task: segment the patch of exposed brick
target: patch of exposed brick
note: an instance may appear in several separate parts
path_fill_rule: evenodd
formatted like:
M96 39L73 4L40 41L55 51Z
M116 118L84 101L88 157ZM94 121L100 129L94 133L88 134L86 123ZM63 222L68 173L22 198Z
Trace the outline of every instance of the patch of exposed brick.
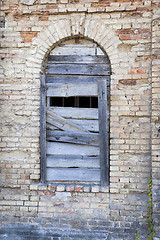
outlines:
M34 32L21 32L21 36L22 38L24 43L28 43L32 41L32 38L36 37L38 33Z
M136 85L136 80L129 79L131 80L119 80L120 83L124 85Z

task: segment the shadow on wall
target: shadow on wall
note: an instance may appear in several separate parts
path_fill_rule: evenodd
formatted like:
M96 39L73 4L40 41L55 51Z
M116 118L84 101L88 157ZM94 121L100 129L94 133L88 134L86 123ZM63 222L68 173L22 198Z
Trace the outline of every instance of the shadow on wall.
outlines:
M5 226L5 227L1 229L0 238L2 240L53 240L120 240L124 239L129 240L133 240L135 239L134 234L116 233L112 233L110 236L110 233L106 232L105 231L100 233L97 231L80 231L71 231L67 230L63 231L59 231L55 229L42 229L37 226L29 225L17 225L13 224L11 225Z

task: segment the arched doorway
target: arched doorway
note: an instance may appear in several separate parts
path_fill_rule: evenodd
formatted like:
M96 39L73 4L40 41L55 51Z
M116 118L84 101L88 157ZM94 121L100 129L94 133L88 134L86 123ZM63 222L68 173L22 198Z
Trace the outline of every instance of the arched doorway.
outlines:
M107 56L96 43L82 38L75 38L62 43L51 51L46 61L45 75L41 77L41 156L42 172L41 170L42 181L47 182L74 184L107 184L109 178L108 174L109 164L109 110L110 68L110 63Z

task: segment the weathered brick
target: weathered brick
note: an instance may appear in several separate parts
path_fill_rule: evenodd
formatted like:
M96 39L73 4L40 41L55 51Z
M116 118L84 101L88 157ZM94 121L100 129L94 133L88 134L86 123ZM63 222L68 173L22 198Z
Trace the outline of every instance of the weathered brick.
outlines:
M61 185L57 186L56 192L57 190L57 192L61 192L65 191L65 186L59 186Z
M1 66L0 70L1 86L1 110L2 130L0 140L0 145L2 157L1 168L1 185L0 208L2 213L0 219L3 224L11 224L15 222L26 226L26 221L42 228L49 228L48 234L54 227L66 235L65 228L69 234L76 228L80 235L85 229L85 235L81 239L104 239L108 237L114 239L134 239L134 232L138 229L143 236L145 232L144 220L147 210L145 201L147 194L147 184L151 171L153 182L153 198L154 204L153 213L155 221L154 226L158 240L159 234L159 217L158 202L160 169L159 164L160 157L159 152L159 109L160 86L159 81L159 38L160 34L159 15L159 0L114 1L102 0L47 0L23 0L18 4L18 0L13 0L12 3L3 0L1 8L2 15L1 48ZM48 185L40 183L40 152L39 148L40 126L40 84L39 75L43 72L47 55L53 48L57 47L67 39L72 39L73 35L92 39L99 44L110 59L112 72L111 78L110 107L110 186L76 184L78 185L52 183ZM96 237L96 231L100 234L105 231L105 235ZM94 236L87 237L88 232L93 232ZM56 240L65 236L57 235Z

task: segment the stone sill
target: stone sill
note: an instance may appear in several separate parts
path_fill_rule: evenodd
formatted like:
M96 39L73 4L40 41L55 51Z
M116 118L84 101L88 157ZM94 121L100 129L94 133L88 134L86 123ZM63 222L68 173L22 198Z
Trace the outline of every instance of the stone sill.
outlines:
M76 192L93 193L109 193L109 186L91 185L78 185L64 184L66 185L58 184L51 184L39 183L35 184L35 183L31 185L30 186L30 190L40 190L56 192Z

